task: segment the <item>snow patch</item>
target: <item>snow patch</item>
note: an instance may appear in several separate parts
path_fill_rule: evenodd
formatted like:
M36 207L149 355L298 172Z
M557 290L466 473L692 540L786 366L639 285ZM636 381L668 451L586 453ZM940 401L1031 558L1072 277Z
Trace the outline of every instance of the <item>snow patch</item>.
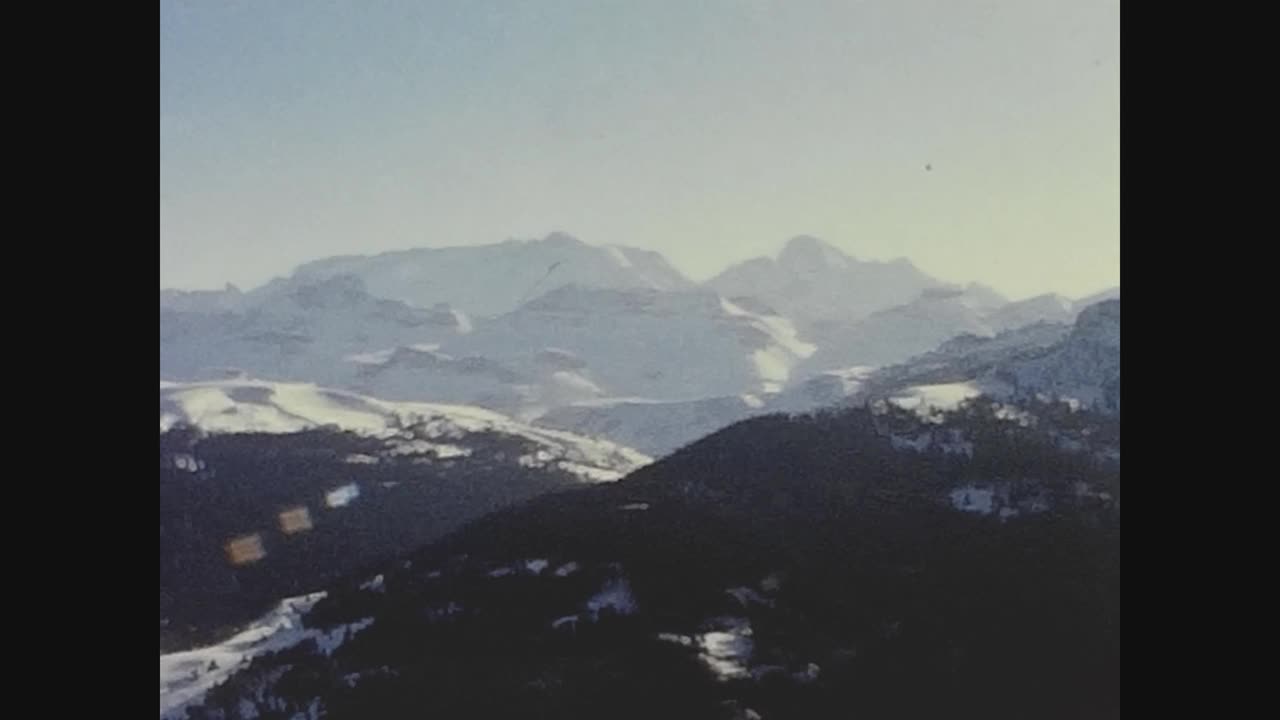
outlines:
M697 638L698 645L701 649L700 660L722 681L741 678L749 675L747 664L754 649L753 634L749 621L742 619L728 619L720 629L700 634Z
M790 375L790 364L789 359L781 349L775 346L754 351L751 356L757 374L761 381L762 391L766 393L778 393L786 383Z
M823 375L835 378L840 381L843 393L849 395L854 393L861 389L865 381L877 369L869 366L853 366L853 367L824 371Z
M353 483L340 487L326 494L326 505L331 508L344 507L359 497L360 493L359 486Z
M620 615L629 615L638 612L639 607L628 582L625 578L617 578L607 582L601 592L589 599L586 604L587 609L595 620L603 610L608 609Z
M452 309L451 312L455 320L458 334L470 334L474 328L473 324L468 315L456 309Z
M971 382L913 386L890 399L900 407L924 413L936 410L954 410L963 402L981 395L983 391Z
M571 561L561 566L554 571L554 575L557 577L566 577L575 573L580 569L579 563Z
M738 587L726 590L726 593L735 598L736 601L745 608L754 605L760 605L770 607L774 607L774 601L747 587Z
M471 449L452 444L432 443L426 440L417 439L409 441L397 441L389 443L391 447L389 454L393 456L430 455L440 459L446 459L462 457L470 457L472 453Z
M981 488L974 486L966 486L953 490L950 494L952 505L955 509L967 512L974 512L986 515L994 512L995 491L991 489Z
M678 644L688 647L692 647L697 643L692 636L663 632L665 633L659 633L657 637L660 641Z
M375 618L367 617L352 623L338 626L315 636L318 649L324 656L329 657L345 642L373 624Z
M588 379L574 372L561 370L552 373L552 379L560 389L592 396L600 396L604 394L604 390Z
M621 249L615 246L609 246L605 248L611 259L621 268L632 268L633 264Z
M318 427L333 426L359 434L395 440L402 449L396 453L414 452L414 448L433 451L440 457L459 457L468 452L463 443L455 442L433 448L419 444L406 445L402 440L412 440L400 428L410 425L419 438L461 440L474 433L504 433L539 445L543 463L557 457L566 461L561 467L589 482L610 481L653 461L650 457L626 447L557 430L535 428L495 412L468 406L384 401L347 392L322 388L311 384L236 380L165 385L161 393L161 432L183 422L213 433L243 433L247 432L292 433Z
M558 630L564 628L576 629L576 627L580 619L579 615L575 614L573 615L565 616L552 621L551 627Z
M628 473L566 461L558 462L558 467L578 476L582 481L600 483L617 481Z
M183 718L187 707L201 702L207 692L258 656L292 647L310 638L325 642L336 648L342 640L322 639L329 633L303 627L302 618L326 593L320 592L283 600L276 608L233 637L217 645L160 656L160 715L162 720ZM333 632L344 631L339 627Z

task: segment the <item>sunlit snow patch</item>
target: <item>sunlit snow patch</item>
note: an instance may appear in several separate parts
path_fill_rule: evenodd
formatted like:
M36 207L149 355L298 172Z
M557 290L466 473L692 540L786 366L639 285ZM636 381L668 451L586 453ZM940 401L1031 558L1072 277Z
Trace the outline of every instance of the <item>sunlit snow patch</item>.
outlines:
M954 490L949 494L953 507L958 510L983 514L990 514L994 509L995 492L991 489L981 488L974 486L965 486Z
M747 663L753 651L752 628L746 619L728 619L720 623L722 628L703 633L697 637L697 643L701 650L699 657L706 666L721 680L729 680L745 677L749 674Z
M589 599L586 607L593 617L598 617L601 612L607 610L623 615L630 615L638 611L638 604L632 592L629 584L625 578L617 578L607 582L601 592Z
M566 577L576 572L580 569L579 563L571 561L566 563L555 570L554 575L558 577Z
M957 408L964 401L981 395L983 391L971 382L913 386L890 399L900 407L925 413L936 410L951 410Z
M160 656L160 716L162 720L183 718L187 707L201 702L206 693L258 656L292 647L308 639L314 639L319 650L327 655L356 633L372 624L372 617L326 630L303 627L302 617L326 594L322 592L283 600L275 609L240 633L218 645Z
M342 486L326 494L326 504L332 508L336 508L346 506L360 496L359 486L354 483Z

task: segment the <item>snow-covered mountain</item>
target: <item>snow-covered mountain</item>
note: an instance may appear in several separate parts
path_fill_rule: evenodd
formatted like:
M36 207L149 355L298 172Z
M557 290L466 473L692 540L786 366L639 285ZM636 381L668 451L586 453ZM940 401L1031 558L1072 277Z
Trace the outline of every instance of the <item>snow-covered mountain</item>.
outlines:
M350 355L344 358L344 369L353 374L344 376L343 386L364 394L395 401L429 401L479 406L514 414L540 396L539 379L554 383L555 377L538 378L521 374L499 362L484 357L470 356L459 357L442 351L439 343L401 346Z
M1076 318L1074 324L1037 323L991 337L967 335L952 339L935 350L872 373L855 397L857 401L891 398L945 407L981 393L1008 399L1037 396L1060 397L1105 411L1119 411L1120 345L1120 301L1116 298L1087 306Z
M833 330L824 339L818 350L806 363L801 372L806 375L834 368L857 366L883 366L897 363L935 348L940 344L959 335L992 336L994 332L984 318L987 305L983 296L962 289L934 288L925 291L908 303L876 312L862 320Z
M800 236L788 241L777 258L757 258L732 266L707 282L708 286L727 298L754 297L795 322L808 339L818 342L831 328L848 325L881 310L908 303L926 289L941 287L943 283L920 271L904 258L888 262L863 261L852 258L831 244L810 236Z
M208 433L294 433L309 429L329 427L388 440L391 453L462 457L470 453L467 437L496 433L534 443L539 447L528 459L510 457L512 468L551 463L588 481L613 480L649 462L650 458L632 449L608 441L591 439L560 431L530 426L499 414L476 407L420 403L396 403L309 384L265 382L244 379L191 383L160 382L160 432L185 424ZM410 441L399 441L403 427L422 426L430 439L415 437Z
M857 365L885 367L904 362L933 350L957 337L986 338L1040 324L1070 325L1087 305L1056 294L1045 294L1014 302L1003 302L980 285L972 284L965 288L934 288L925 291L909 303L877 312L861 321L833 329L821 342L818 351L797 371L800 377L808 377L812 372Z
M162 305L160 312L160 375L162 379L185 380L206 378L230 367L263 378L338 384L345 382L354 370L344 359L372 348L436 342L471 331L471 321L465 315L442 304L425 310L369 294L358 277L348 275L310 281L295 280L278 282L252 292L226 309L213 310L209 304L196 304L197 309L176 309Z
M533 420L535 424L590 436L606 437L656 457L664 456L706 435L744 419L775 413L802 413L843 404L858 394L864 381L872 372L873 368L856 367L827 371L789 386L777 393L735 395L683 401L659 401L629 398L581 402L552 409Z
M788 382L792 368L816 349L799 339L789 320L776 315L751 312L706 290L608 289L569 285L554 289L497 318L475 321L445 305L421 309L371 296L358 278L348 275L313 281L294 280L272 287L235 312L161 311L161 379L200 380L225 376L225 369L235 369L257 379L312 381L390 400L445 402L481 406L524 417L555 407L608 397L641 397L659 400L679 400L778 391Z
M533 421L550 427L609 438L661 457L717 429L750 417L774 413L800 413L887 397L904 406L927 408L952 408L967 399L986 394L1009 398L1018 393L1057 393L1091 404L1096 393L1110 381L1105 377L1088 377L1089 361L1076 358L1086 350L1064 351L1067 359L1051 360L1072 332L1076 306L1049 295L1009 304L994 303L979 285L962 289L932 289L910 304L878 313L833 338L848 344L825 346L805 362L781 392L722 396L693 400L666 402L638 399L608 399L578 402L550 410ZM883 362L880 368L846 362ZM1109 359L1098 366L1103 376L1108 374ZM992 330L999 325L1011 325L1014 329ZM1046 322L1045 317L1067 319L1059 322Z
M666 291L651 289L601 289L572 285L558 288L445 344L442 349L456 355L486 357L529 377L552 375L560 378L560 393L579 393L578 401L599 397L640 397L657 400L685 400L779 390L789 380L791 368L815 349L798 338L795 328L783 317L753 313L706 290ZM551 397L544 407L562 404Z
M548 427L607 437L661 455L734 420L770 412L801 412L837 403L880 387L938 386L934 396L958 397L985 388L1003 392L1014 384L1008 362L1019 352L1044 348L1063 338L1082 307L1118 293L1118 288L1077 301L1050 294L1011 303L988 287L944 285L905 262L862 262L815 238L799 237L788 242L777 259L756 259L730 268L701 287L694 287L655 253L625 248L589 246L564 234L554 234L541 240L324 259L254 290L161 291L161 380L190 381L235 377L316 384L382 400L478 406ZM1056 369L1022 369L1023 384L1056 374ZM945 386L973 381L961 392Z
M1017 329L1003 332L993 337L973 335L960 335L942 344L934 350L912 358L907 362L878 369L868 377L868 381L861 390L874 392L884 387L903 387L911 385L934 384L971 380L992 372L1002 364L1043 353L1062 341L1070 332L1070 326L1065 324L1039 323Z
M1115 299L1092 304L1080 313L1070 334L1046 353L1008 363L999 376L1012 384L1017 392L1042 394L1074 399L1085 405L1118 412L1120 407L1120 299Z
M475 317L493 316L512 311L537 295L567 284L598 288L621 289L681 290L694 285L658 253L629 247L589 245L565 233L554 233L540 240L515 240L487 245L413 249L366 256L333 257L302 265L294 272L294 279L319 279L342 275L355 275L375 295L424 308L444 302Z

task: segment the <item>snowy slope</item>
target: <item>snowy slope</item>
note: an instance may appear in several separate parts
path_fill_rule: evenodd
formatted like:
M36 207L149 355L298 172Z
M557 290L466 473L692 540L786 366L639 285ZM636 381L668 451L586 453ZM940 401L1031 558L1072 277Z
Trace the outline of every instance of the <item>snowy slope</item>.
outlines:
M619 399L583 402L550 410L536 419L537 424L613 439L660 457L709 433L749 417L776 412L798 413L882 398L918 410L950 409L980 393L1000 397L1050 394L1070 398L1090 406L1118 404L1118 313L1101 306L1087 309L1075 326L1041 322L991 336L967 292L934 290L908 308L882 313L862 325L865 333L854 338L845 357L876 358L897 346L896 357L908 354L902 343L912 343L910 349L929 348L929 343L950 337L936 348L882 368L859 366L822 370L789 383L780 393L732 395L685 401ZM804 364L839 363L828 348L823 348ZM956 333L966 327L985 334ZM868 342L878 342L880 346L865 351Z
M815 351L787 319L767 312L752 312L705 290L605 289L573 285L557 288L496 319L475 320L445 305L427 311L372 297L357 277L337 276L321 281L289 280L257 293L247 309L234 313L161 312L161 378L176 381L200 381L226 377L228 368L252 377L280 381L305 381L396 401L428 401L482 406L525 419L551 408L604 397L633 396L678 400L778 391L789 381L792 367Z
M875 394L882 394L887 390L897 390L914 385L929 385L971 381L989 376L999 368L1020 358L1038 356L1062 341L1070 332L1070 325L1039 323L989 337L965 334L952 338L934 350L914 357L903 363L878 369L868 377L863 390Z
M1086 405L1119 412L1120 405L1120 299L1102 301L1085 308L1080 314L1070 334L1048 352L1041 355L1011 362L1001 369L1000 377L1013 384L1019 392L1051 395L1074 399Z
M473 407L419 403L394 403L308 384L233 380L192 383L162 383L160 391L160 428L162 432L179 424L194 426L211 433L289 433L328 425L361 434L392 438L397 436L396 426L425 422L433 442L424 444L420 439L406 445L405 452L466 452L468 435L492 431L533 441L542 449L523 462L544 464L551 461L589 481L613 480L649 462L650 458L627 447L551 429L536 428L490 411ZM510 458L514 466L521 462L521 458Z
M859 322L833 330L823 340L818 351L805 363L801 373L807 375L835 368L855 366L883 366L901 362L935 348L942 343L958 335L992 336L994 332L984 319L983 299L965 290L937 288L925 291L909 303L877 312Z
M315 639L322 649L331 649L362 628L348 627L329 632L303 627L302 618L326 594L322 592L284 600L273 610L230 639L214 646L160 656L160 720L175 720L185 717L186 707L200 703L208 691L250 663L255 657L295 646L308 639Z
M682 400L776 391L788 382L792 368L815 348L799 339L796 329L783 317L753 313L708 291L624 290L566 286L550 292L445 344L443 349L455 355L485 357L529 378L551 371L573 374L561 376L582 394L597 397L642 397L660 400ZM552 401L544 409L564 403Z
M975 382L960 382L943 384L910 386L891 398L893 402L904 408L926 411L939 410L953 410L966 400L977 397L988 391Z
M336 257L305 264L297 269L295 278L324 278L346 274L358 276L373 294L421 307L447 303L479 318L509 312L533 297L567 284L603 288L673 290L687 289L693 285L658 253L626 247L588 245L564 233L554 233L540 240L512 241L486 245L415 249L368 256Z
M506 353L499 347L494 353L504 358L500 361L477 354L454 355L469 349L450 347L446 353L439 344L419 344L350 355L346 359L355 375L341 384L357 392L391 400L410 401L427 399L432 401L480 406L523 418L546 408L604 396L603 390L582 374L583 364L571 353L553 347L526 353L527 348L519 346L514 354Z

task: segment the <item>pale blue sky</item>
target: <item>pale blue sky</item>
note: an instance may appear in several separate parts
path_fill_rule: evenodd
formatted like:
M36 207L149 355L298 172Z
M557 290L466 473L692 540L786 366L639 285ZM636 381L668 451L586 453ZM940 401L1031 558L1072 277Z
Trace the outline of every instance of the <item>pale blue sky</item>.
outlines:
M656 249L697 280L735 261L775 251L793 234L815 234L864 259L907 258L947 281L983 281L1016 298L1050 290L1077 296L1119 283L1119 0L769 0L493 1L161 0L160 285L178 287L253 286L318 256L414 247L489 243L565 230L588 242Z

